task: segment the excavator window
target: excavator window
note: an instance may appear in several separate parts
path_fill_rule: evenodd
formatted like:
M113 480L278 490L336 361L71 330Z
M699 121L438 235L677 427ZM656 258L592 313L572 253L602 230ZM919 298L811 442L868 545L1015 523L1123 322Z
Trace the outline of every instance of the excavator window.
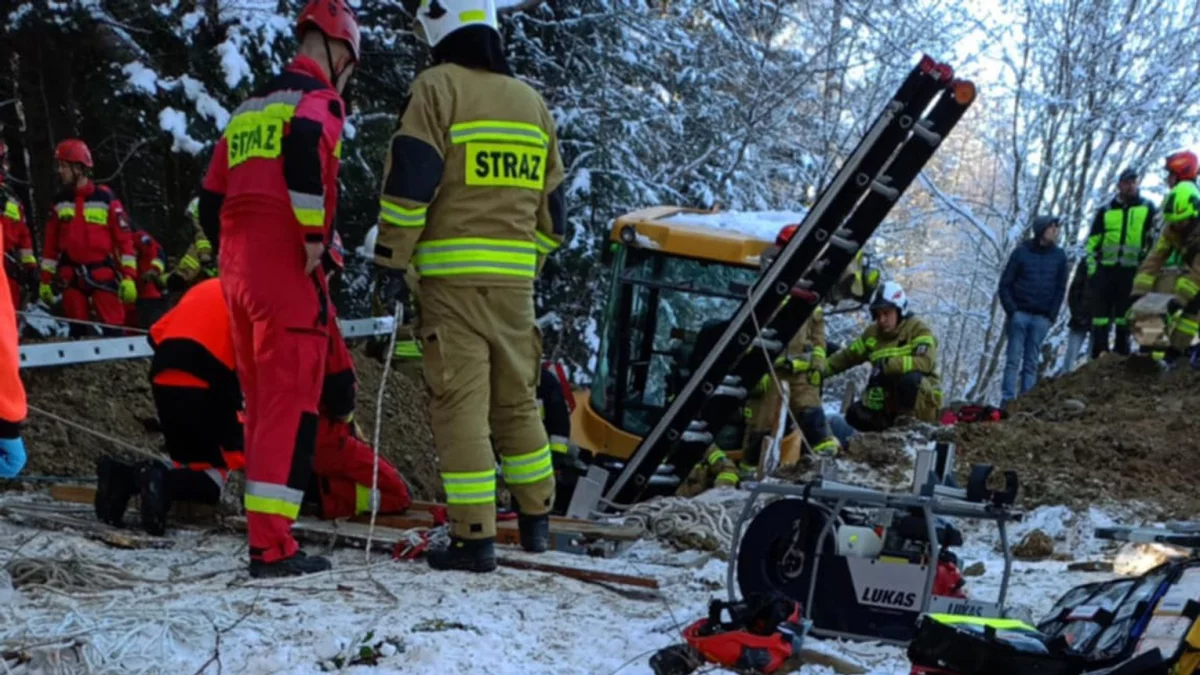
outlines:
M736 266L674 255L658 250L622 246L615 252L612 269L613 281L605 312L596 376L592 391L592 407L606 419L626 432L643 436L654 426L690 375L689 366L700 329L714 320L728 320L734 314L758 275L758 268Z

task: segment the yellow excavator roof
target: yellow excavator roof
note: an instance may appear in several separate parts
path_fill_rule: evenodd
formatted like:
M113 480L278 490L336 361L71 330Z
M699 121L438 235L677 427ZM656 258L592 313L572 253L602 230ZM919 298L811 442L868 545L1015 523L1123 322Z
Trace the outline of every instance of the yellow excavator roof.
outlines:
M758 267L760 254L774 241L757 237L742 231L702 225L705 216L716 216L717 212L670 206L656 206L635 211L617 218L612 225L610 238L628 245L659 250L672 255L747 267ZM675 217L691 215L702 216L695 223L676 222Z

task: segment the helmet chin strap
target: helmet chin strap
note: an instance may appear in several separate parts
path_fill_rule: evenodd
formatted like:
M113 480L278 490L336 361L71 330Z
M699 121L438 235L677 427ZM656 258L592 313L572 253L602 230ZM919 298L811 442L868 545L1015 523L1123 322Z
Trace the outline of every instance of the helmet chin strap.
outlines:
M323 44L325 51L327 60L327 64L330 75L331 82L336 89L339 81L341 77L345 72L348 66L343 68L339 71L335 67L329 43L328 36L322 33Z

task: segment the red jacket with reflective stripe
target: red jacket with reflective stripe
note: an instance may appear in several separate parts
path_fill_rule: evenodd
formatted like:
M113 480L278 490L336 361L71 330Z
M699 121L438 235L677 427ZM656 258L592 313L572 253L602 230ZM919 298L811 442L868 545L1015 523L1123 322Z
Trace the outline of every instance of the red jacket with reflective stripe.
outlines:
M137 258L138 299L157 299L163 297L159 286L153 281L145 281L144 277L152 270L156 272L159 277L164 274L165 266L165 253L159 243L148 233L143 230L137 230L132 237Z
M223 235L233 228L280 222L294 226L299 241L326 242L336 207L341 132L344 120L344 102L314 60L298 55L284 71L235 110L217 145L202 185L205 190L223 197L220 215Z
M31 234L25 219L23 207L17 198L0 185L0 227L3 231L3 252L21 267L34 268L37 264L33 249Z
M136 275L136 263L128 221L120 202L109 188L89 181L84 187L67 189L59 193L47 219L45 242L42 259L42 281L48 284L61 264L90 265L117 258L125 276L131 278Z

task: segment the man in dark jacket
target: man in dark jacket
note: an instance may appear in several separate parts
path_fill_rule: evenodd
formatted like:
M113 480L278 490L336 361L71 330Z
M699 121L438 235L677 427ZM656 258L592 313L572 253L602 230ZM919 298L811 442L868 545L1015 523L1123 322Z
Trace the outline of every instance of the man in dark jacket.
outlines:
M1002 387L1002 405L1036 385L1041 346L1051 326L1056 320L1066 292L1068 272L1066 254L1056 245L1061 223L1056 216L1039 216L1033 220L1033 237L1016 248L1011 255L1001 278L998 291L1001 303L1007 315L1008 345ZM1018 392L1018 369L1021 376Z
M1063 374L1071 372L1083 346L1084 342L1090 333L1092 326L1088 298L1089 294L1088 283L1088 259L1081 259L1076 268L1068 289L1067 302L1070 318L1068 325L1069 332L1067 346L1067 350L1062 371Z

